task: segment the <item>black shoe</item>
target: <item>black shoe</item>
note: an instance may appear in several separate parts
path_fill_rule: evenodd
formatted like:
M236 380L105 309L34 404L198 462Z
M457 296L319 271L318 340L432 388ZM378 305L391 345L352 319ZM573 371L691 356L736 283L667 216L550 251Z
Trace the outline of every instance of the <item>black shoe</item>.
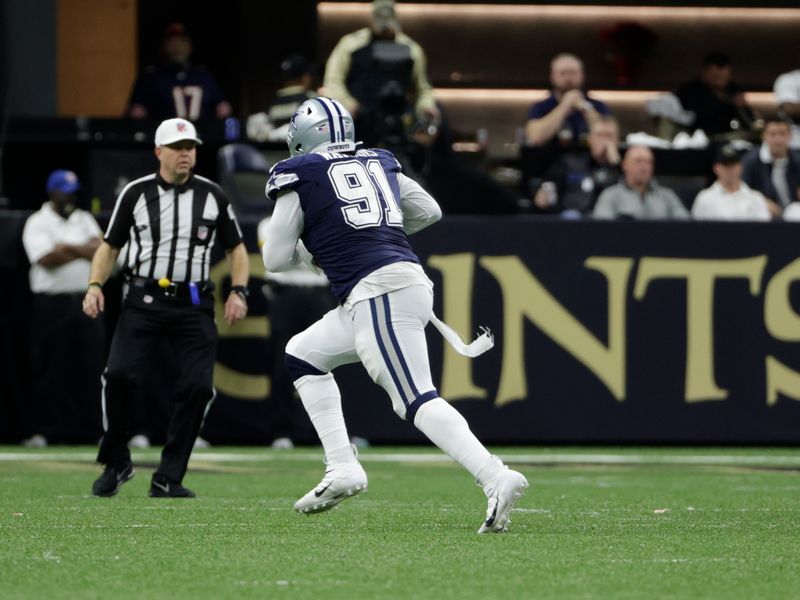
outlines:
M154 476L151 482L149 493L149 497L160 498L166 497L177 498L193 498L196 496L194 492L178 483L162 476Z
M135 473L132 464L129 462L119 467L106 466L102 474L94 483L92 489L92 494L101 497L110 497L116 495L123 484L132 479Z

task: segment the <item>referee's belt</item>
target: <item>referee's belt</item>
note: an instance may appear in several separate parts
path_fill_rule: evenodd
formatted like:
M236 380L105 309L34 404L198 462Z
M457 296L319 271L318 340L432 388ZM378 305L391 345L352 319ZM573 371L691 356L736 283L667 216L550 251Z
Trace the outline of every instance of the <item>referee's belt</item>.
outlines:
M180 298L191 298L192 292L192 286L202 295L209 295L214 291L215 287L214 283L210 280L195 282L169 282L166 286L162 286L158 280L145 278L137 276L134 276L129 279L129 284L135 287L140 288L147 292L156 294L159 293L169 297Z

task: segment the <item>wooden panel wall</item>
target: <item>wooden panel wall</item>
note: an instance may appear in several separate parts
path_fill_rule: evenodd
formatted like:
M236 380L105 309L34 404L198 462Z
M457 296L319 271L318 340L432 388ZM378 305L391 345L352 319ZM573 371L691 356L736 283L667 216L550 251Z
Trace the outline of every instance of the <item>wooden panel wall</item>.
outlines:
M137 28L137 0L57 0L57 71L58 115L63 116L85 115L113 117L122 115L138 69L136 36Z

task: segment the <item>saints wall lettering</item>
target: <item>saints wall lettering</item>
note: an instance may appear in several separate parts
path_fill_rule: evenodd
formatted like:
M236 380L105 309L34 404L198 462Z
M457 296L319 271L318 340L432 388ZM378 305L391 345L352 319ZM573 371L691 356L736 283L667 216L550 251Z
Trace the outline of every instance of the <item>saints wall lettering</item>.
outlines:
M490 325L496 336L496 349L474 360L460 356L431 331L432 372L444 399L455 402L486 439L529 441L568 441L723 442L727 440L800 443L800 281L800 259L795 247L799 227L788 224L569 223L498 219L450 219L414 237L419 258L436 285L435 311L465 338L473 338L479 325ZM261 258L253 244L251 259L251 309L246 320L230 330L222 318L221 293L217 302L220 347L214 381L222 398L269 402L271 365L270 328L265 299L256 303L261 286ZM343 400L358 406L349 416L367 437L392 441L411 441L414 429L391 425L388 401L361 370L344 368L341 380ZM227 263L219 261L210 273L219 290L224 289ZM245 238L251 239L255 224L244 224Z

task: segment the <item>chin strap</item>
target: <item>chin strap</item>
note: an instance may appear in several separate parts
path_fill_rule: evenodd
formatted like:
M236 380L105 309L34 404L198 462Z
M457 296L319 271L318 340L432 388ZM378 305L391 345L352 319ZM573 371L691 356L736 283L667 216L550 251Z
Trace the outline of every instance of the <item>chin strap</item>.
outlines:
M486 352L494 346L494 337L491 331L486 327L480 325L479 329L482 333L474 340L470 343L466 344L458 333L438 318L435 313L431 313L430 321L448 343L452 346L455 351L464 356L472 358L476 357Z

